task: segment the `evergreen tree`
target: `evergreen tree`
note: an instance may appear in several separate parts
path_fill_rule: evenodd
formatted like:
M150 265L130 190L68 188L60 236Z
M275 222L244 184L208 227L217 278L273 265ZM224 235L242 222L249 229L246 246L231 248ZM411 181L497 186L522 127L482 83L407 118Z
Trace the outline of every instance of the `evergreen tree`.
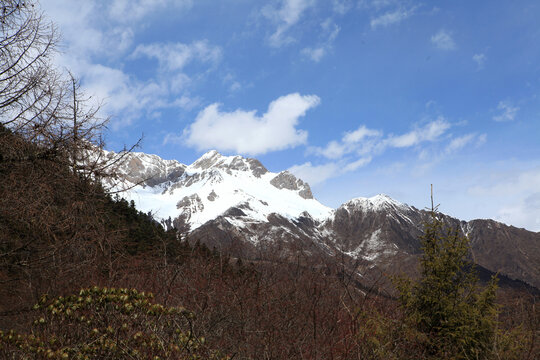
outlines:
M486 288L481 289L478 284L478 280L473 263L469 260L470 246L469 239L457 229L451 229L446 226L432 204L431 221L425 225L425 232L421 239L423 252L420 262L421 275L419 280L401 279L397 281L401 303L405 310L408 318L419 331L426 335L428 351L437 358L468 359L485 359L490 358L495 336L497 308L495 302L495 294L497 287L497 280L495 276Z

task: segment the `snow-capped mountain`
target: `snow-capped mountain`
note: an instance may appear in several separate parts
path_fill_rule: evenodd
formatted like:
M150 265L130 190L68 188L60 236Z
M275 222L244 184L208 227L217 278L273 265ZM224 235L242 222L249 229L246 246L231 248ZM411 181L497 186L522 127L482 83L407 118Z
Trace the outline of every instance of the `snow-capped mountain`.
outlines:
M183 223L189 226L190 230L194 230L207 222L227 213L232 208L240 210L249 221L266 222L270 214L276 214L290 219L299 217L302 212L308 212L313 219L322 220L328 217L332 209L323 205L313 198L309 185L285 170L277 174L268 171L258 160L236 156L224 156L215 151L209 151L188 167L174 160L163 160L156 156L133 152L118 171L128 181L131 188L126 197L135 202L141 211L150 212L159 220L172 219L176 224Z
M189 166L174 160L164 160L157 156L140 153L129 153L117 171L129 189L123 196L129 200L134 200L139 210L152 213L156 219L169 227L175 227L183 234L189 234L190 241L201 241L212 247L247 258L264 258L267 251L279 252L279 256L286 258L299 252L307 256L315 255L324 258L339 258L353 265L365 274L380 272L414 271L420 248L420 237L423 231L423 225L429 218L429 213L399 202L385 195L352 199L334 210L318 202L314 197L308 184L286 171L275 173L268 171L258 160L239 156L225 156L211 150ZM534 233L488 220L475 220L468 222L445 216L445 222L469 236L475 261L490 271L499 272L515 279L520 279L540 288L540 233Z

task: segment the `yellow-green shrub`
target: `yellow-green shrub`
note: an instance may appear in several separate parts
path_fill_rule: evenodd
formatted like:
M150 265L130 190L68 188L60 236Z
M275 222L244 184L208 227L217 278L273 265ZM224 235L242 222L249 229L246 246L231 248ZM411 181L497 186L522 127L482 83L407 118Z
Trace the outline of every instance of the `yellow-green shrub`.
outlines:
M208 349L202 337L195 336L193 329L193 314L181 307L167 307L152 301L154 295L131 289L125 289L92 287L88 289L82 289L79 293L50 300L45 295L33 309L37 314L29 334L18 334L13 331L0 333L0 353L4 358L21 359L126 359L227 359L218 353Z

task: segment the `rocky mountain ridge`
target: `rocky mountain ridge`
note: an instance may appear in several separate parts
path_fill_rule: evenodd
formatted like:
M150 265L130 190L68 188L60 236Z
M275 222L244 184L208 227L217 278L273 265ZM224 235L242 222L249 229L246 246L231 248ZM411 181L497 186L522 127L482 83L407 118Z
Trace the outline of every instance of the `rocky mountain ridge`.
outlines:
M368 273L376 270L385 272L414 271L418 255L421 251L419 238L423 231L423 224L429 220L429 213L399 202L383 194L368 198L352 199L334 210L319 203L314 197L308 184L286 171L275 173L269 172L258 160L236 156L225 156L211 150L189 166L174 160L163 160L155 155L133 152L119 168L119 173L132 188L124 195L130 200L134 200L140 210L150 212L167 226L179 229L194 241L202 241L223 251L247 258L262 258L267 251L278 251L282 257L294 256L299 251L307 256L338 257ZM441 214L449 227L459 229L470 238L475 262L493 272L499 272L511 278L522 280L540 289L540 234L506 225L490 220L463 221Z

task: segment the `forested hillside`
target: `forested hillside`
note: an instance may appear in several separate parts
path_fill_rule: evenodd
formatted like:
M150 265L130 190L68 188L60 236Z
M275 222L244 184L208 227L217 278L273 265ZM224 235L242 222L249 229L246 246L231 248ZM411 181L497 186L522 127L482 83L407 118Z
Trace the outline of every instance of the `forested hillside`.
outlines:
M3 1L1 16L0 67L0 357L4 359L160 359L465 359L472 354L478 358L533 359L539 355L538 329L539 313L533 296L525 292L507 292L495 300L495 291L484 292L476 286L475 274L465 276L467 287L462 286L461 275L469 273L470 263L460 264L468 250L468 241L462 238L456 262L449 261L443 270L454 271L457 263L459 277L446 277L454 286L441 286L461 309L471 310L486 330L464 334L455 330L462 320L446 309L443 320L434 327L425 327L425 315L431 312L417 303L420 285L407 292L379 292L377 280L367 288L357 284L357 270L335 260L307 255L301 251L285 260L278 254L267 253L264 261L245 261L179 237L175 230L167 231L148 214L139 212L133 205L102 185L104 176L115 182L115 169L127 152L102 160L92 151L102 148L106 120L98 118L98 109L89 106L74 76L55 69L51 61L57 39L53 25L43 20L33 2ZM486 306L467 306L469 299ZM440 234L435 232L431 238L437 243Z

